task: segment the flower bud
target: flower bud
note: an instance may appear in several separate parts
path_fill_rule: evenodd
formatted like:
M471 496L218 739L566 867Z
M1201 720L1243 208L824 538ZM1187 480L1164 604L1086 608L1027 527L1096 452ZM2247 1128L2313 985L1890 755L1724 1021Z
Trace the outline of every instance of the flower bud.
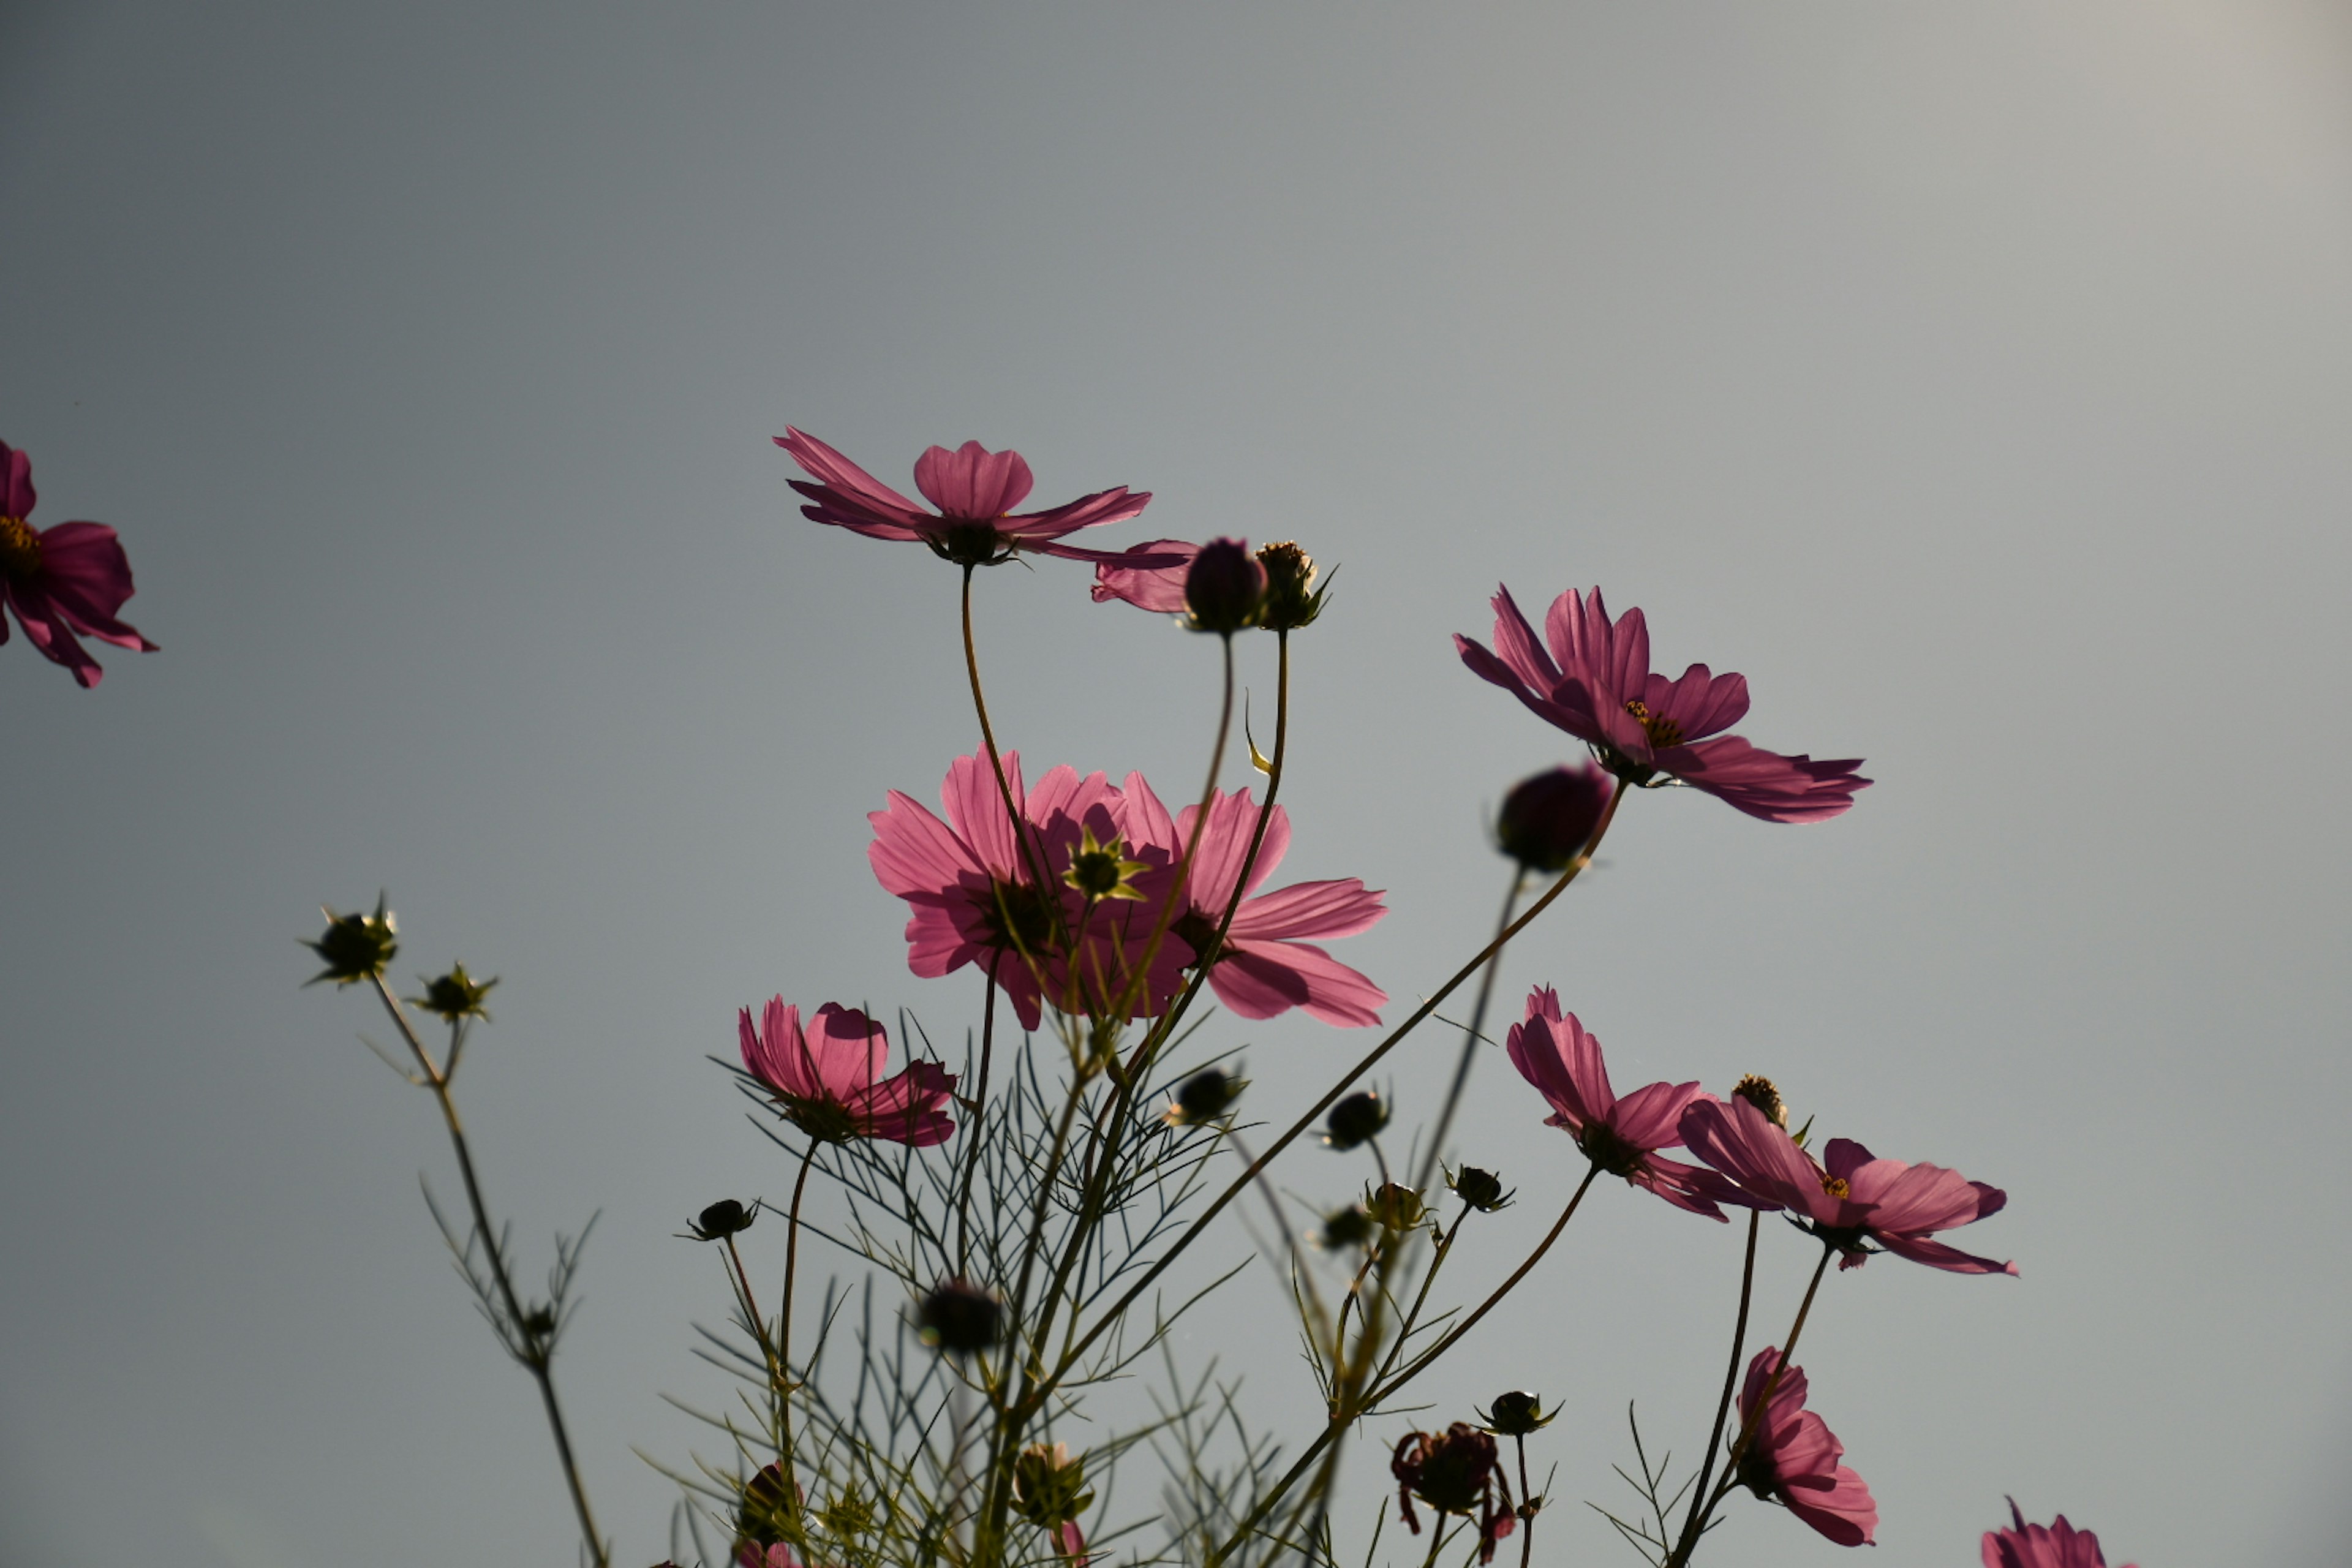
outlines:
M1483 1414L1486 1430L1499 1436L1524 1436L1549 1424L1558 1413L1542 1411L1538 1394L1526 1391L1513 1391L1497 1395L1492 1403L1491 1410Z
M1419 1225L1426 1216L1426 1206L1417 1191L1391 1182L1381 1186L1370 1194L1364 1206L1370 1218L1383 1228L1394 1232L1402 1232Z
M320 940L303 943L318 953L327 966L306 984L331 979L340 986L379 978L397 951L396 922L381 895L373 916L360 914L338 915L331 909L322 909L330 923Z
M1375 1091L1364 1090L1346 1097L1332 1107L1328 1119L1324 1142L1332 1149L1343 1152L1354 1149L1378 1134L1387 1124L1391 1116Z
M1506 795L1496 827L1497 847L1529 870L1555 873L1567 869L1590 840L1611 797L1612 786L1606 773L1589 762L1572 766L1561 766L1523 780Z
M413 1005L436 1014L453 1025L466 1017L478 1017L488 1022L489 1016L482 1005L488 990L499 983L497 977L477 983L470 977L462 963L455 963L449 973L426 982L425 995L407 999Z
M771 1464L761 1468L744 1487L738 1510L737 1529L744 1538L762 1548L776 1544L783 1538L801 1502L801 1489L796 1482L787 1480L779 1464Z
M723 1199L703 1209L690 1229L696 1239L707 1241L724 1239L750 1228L756 1218L757 1204L749 1209L735 1199Z
M1165 1116L1171 1126L1198 1126L1212 1122L1225 1114L1249 1082L1213 1067L1185 1079Z
M1269 630L1286 631L1308 626L1320 615L1325 591L1312 588L1316 572L1312 559L1293 542L1265 544L1255 555L1266 576L1265 595L1258 623Z
M1219 538L1203 546L1188 571L1185 585L1186 605L1192 629L1229 635L1255 624L1267 590L1267 571L1248 551L1243 541Z
M1361 1205L1352 1204L1326 1216L1319 1237L1322 1246L1328 1250L1337 1251L1366 1245L1372 1237L1374 1227L1371 1216Z
M1072 1521L1091 1505L1095 1495L1087 1489L1082 1458L1072 1456L1066 1443L1037 1443L1024 1449L1014 1461L1012 1501L1014 1510L1029 1521L1050 1528Z
M958 1276L939 1286L924 1299L918 1308L918 1330L926 1345L953 1354L971 1354L989 1349L1000 1342L1003 1331L1003 1309L996 1298L970 1280Z
M1467 1165L1447 1176L1447 1184L1465 1205L1483 1213L1496 1212L1508 1205L1511 1196L1504 1191L1498 1177L1491 1172Z

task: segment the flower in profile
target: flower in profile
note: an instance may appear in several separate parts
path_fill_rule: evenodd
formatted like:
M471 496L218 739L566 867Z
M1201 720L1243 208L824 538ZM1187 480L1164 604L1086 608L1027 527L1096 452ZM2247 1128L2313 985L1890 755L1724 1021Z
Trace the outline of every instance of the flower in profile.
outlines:
M1025 792L1018 752L1003 752L1005 786L1022 809L1023 830L1016 836L993 770L985 756L961 756L951 765L940 789L944 820L899 791L890 791L887 809L868 815L875 835L867 858L880 883L913 908L906 931L910 970L919 976L936 979L969 963L980 963L1012 1002L1024 1027L1036 1028L1046 999L1070 1012L1103 1005L1128 992L1134 968L1150 952L1151 973L1133 1006L1145 1013L1175 995L1190 953L1181 942L1150 942L1154 915L1171 879L1163 856L1145 855L1120 828L1119 794L1097 773L1082 778L1067 766L1055 767ZM1108 868L1080 862L1090 840L1097 852L1113 845L1108 868L1120 868L1118 885L1141 897L1088 900L1075 884ZM1069 960L1072 941L1081 944L1080 962Z
M13 611L30 642L50 661L68 668L82 689L95 688L102 679L102 668L78 639L77 633L138 651L156 651L158 647L117 617L119 610L134 591L131 573L114 528L76 520L37 530L27 521L37 500L26 454L0 442L0 644L9 637L6 611Z
M1611 1086L1600 1044L1572 1014L1563 1014L1556 992L1547 985L1530 992L1524 1020L1509 1029L1506 1046L1512 1064L1554 1109L1546 1123L1566 1130L1593 1165L1650 1191L1674 1205L1723 1221L1718 1203L1763 1207L1716 1173L1662 1157L1657 1151L1678 1146L1685 1141L1678 1127L1686 1107L1708 1098L1696 1081L1677 1085L1653 1083L1619 1099Z
M1681 1116L1682 1140L1694 1152L1763 1205L1786 1208L1804 1228L1841 1253L1840 1269L1858 1267L1877 1248L1949 1272L2016 1275L2016 1264L1969 1255L1930 1239L1934 1232L1956 1228L1999 1212L2006 1204L2005 1192L1935 1165L1876 1159L1864 1146L1847 1139L1830 1140L1819 1165L1749 1098L1696 1100Z
M811 503L801 510L806 518L878 539L922 542L942 558L967 566L1000 563L1024 551L1100 563L1121 557L1055 542L1076 530L1132 519L1143 510L1151 496L1118 486L1041 512L1013 513L1034 486L1030 469L1017 451L990 452L974 440L952 451L937 445L927 449L915 465L916 486L937 510L929 510L882 484L835 449L795 428L775 439L813 479L790 482Z
M1471 671L1510 692L1538 716L1587 743L1605 768L1634 786L1646 785L1663 773L1767 821L1797 822L1826 819L1850 808L1854 793L1871 783L1855 773L1860 759L1822 762L1766 752L1723 731L1744 717L1749 704L1744 676L1713 675L1705 664L1693 664L1678 680L1652 672L1645 619L1638 608L1612 623L1597 587L1583 600L1572 590L1560 595L1547 616L1548 652L1504 587L1495 595L1495 650L1458 635L1454 641Z
M1781 1359L1778 1348L1767 1347L1752 1358L1738 1401L1743 1427L1750 1436L1738 1460L1737 1479L1762 1500L1781 1500L1800 1520L1835 1543L1847 1546L1873 1543L1878 1511L1867 1487L1856 1472L1839 1464L1843 1447L1819 1415L1805 1409L1809 1384L1802 1369L1792 1364L1774 1381ZM1771 1390L1769 1406L1759 1412L1768 1386Z
M1512 1532L1516 1520L1507 1478L1503 1472L1494 1435L1465 1423L1455 1422L1441 1434L1414 1431L1402 1438L1391 1454L1391 1475L1398 1482L1402 1519L1416 1536L1422 1528L1413 1505L1416 1499L1443 1515L1452 1514L1478 1520L1481 1563L1492 1562L1496 1542Z
M952 1135L954 1125L947 1111L957 1079L934 1061L914 1061L894 1077L881 1078L888 1049L885 1029L860 1011L828 1003L817 1010L810 1029L803 1029L797 1008L774 996L756 1027L749 1008L739 1012L740 1046L746 1069L776 1097L786 1117L811 1137L826 1142L874 1137L921 1148L938 1143Z
M2095 1533L2074 1529L2062 1514L2049 1526L2027 1524L2012 1498L2009 1500L2014 1527L1987 1532L1982 1539L1982 1568L2107 1568Z
M1170 929L1188 949L1223 1004L1243 1017L1263 1020L1297 1006L1328 1024L1342 1026L1376 1026L1387 993L1308 941L1359 934L1384 917L1383 895L1353 878L1297 884L1268 893L1257 893L1286 854L1291 833L1285 807L1270 810L1261 847L1222 944L1217 940L1217 924L1234 897L1260 815L1247 789L1232 795L1213 791L1194 863L1183 884L1181 907ZM1139 858L1155 851L1167 866L1181 864L1200 812L1193 805L1172 818L1140 773L1129 773L1119 796L1126 837Z

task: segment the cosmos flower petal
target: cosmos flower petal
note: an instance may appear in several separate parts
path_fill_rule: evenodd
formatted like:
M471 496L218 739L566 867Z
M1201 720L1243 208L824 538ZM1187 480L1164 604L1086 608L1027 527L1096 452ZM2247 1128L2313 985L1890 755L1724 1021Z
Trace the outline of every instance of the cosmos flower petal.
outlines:
M1249 900L1236 915L1230 932L1234 939L1329 939L1359 934L1374 925L1389 912L1382 902L1384 892L1366 889L1359 879L1348 879L1296 884Z
M1119 599L1153 613L1181 614L1186 610L1185 586L1191 563L1201 546L1180 540L1160 540L1135 546L1116 555L1102 554L1097 563L1097 580L1090 595L1097 603ZM1066 552L1068 547L1057 547L1056 552Z
M875 520L894 521L910 528L928 516L914 501L878 481L837 450L796 428L789 427L784 437L774 438L820 485L838 493L843 500L853 501ZM809 494L809 487L795 484L795 488Z
M976 441L968 441L953 451L939 446L929 447L917 460L914 470L918 490L947 518L957 520L994 520L1009 513L1033 489L1033 478L1025 460L1015 451L990 452Z
M1964 1274L2000 1274L2016 1278L2020 1270L2014 1261L2002 1261L1966 1253L1918 1235L1873 1232L1873 1238L1887 1251L1906 1259L1948 1271Z
M1612 1129L1628 1143L1650 1151L1676 1147L1682 1142L1677 1124L1683 1110L1706 1091L1696 1080L1678 1085L1659 1082L1644 1086L1618 1100L1607 1117Z
M1340 1027L1369 1027L1381 1022L1377 1009L1387 1002L1387 994L1362 973L1337 961L1320 948L1305 942L1286 942L1276 943L1230 942L1228 954L1210 968L1210 982L1219 996L1237 1013L1256 1018L1273 1015L1247 1012L1229 988L1236 978L1257 988L1244 993L1255 1000L1272 993L1296 997L1289 1003L1326 1024Z
M1763 750L1734 735L1659 751L1655 763L1693 786L1712 795L1748 815L1777 823L1825 820L1850 809L1855 794L1874 782L1856 773L1861 759L1816 762L1805 754L1787 756Z
M1656 673L1647 675L1641 696L1650 711L1672 722L1686 741L1696 741L1727 729L1746 715L1749 703L1745 676L1735 673L1714 677L1706 664L1693 664L1679 680L1670 681Z

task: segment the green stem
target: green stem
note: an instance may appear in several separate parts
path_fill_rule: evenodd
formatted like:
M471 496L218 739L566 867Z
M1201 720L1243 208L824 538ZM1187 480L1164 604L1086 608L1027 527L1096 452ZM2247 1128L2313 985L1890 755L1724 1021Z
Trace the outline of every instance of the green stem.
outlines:
M1685 1563L1695 1545L1695 1533L1706 1494L1738 1375L1751 1302L1760 1212L1750 1210L1735 1332L1727 1373L1719 1400L1682 1534L1670 1561Z
M778 1358L786 1384L791 1383L790 1349L793 1308L796 1279L797 1247L803 1196L817 1144L813 1139L805 1152L794 1185L788 1218L786 1266L782 1297L777 1326ZM788 1390L782 1402L780 1459L790 1482L794 1463L791 1439L790 1398ZM795 1486L786 1486L786 1506L797 1512L798 1496Z
M1504 932L1508 930L1512 913L1525 881L1526 868L1516 862L1496 926L1497 935L1483 973L1465 1033L1461 1056L1434 1132L1416 1176L1415 1190L1427 1190L1432 1176L1440 1163L1444 1143L1467 1085L1504 951Z

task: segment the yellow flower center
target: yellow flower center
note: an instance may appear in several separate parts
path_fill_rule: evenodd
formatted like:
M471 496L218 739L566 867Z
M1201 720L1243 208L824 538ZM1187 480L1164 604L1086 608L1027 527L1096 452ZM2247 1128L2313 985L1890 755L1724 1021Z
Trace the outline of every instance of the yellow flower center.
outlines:
M1822 1180L1822 1189L1826 1194L1835 1199L1844 1200L1850 1197L1851 1190L1848 1181L1843 1178L1824 1175Z
M0 576L24 581L37 574L42 567L43 544L39 535L22 519L11 516L0 516Z
M1644 701L1637 699L1625 702L1626 710L1641 724L1652 745L1660 748L1676 746L1683 743L1684 734L1679 725L1664 716L1653 713Z

